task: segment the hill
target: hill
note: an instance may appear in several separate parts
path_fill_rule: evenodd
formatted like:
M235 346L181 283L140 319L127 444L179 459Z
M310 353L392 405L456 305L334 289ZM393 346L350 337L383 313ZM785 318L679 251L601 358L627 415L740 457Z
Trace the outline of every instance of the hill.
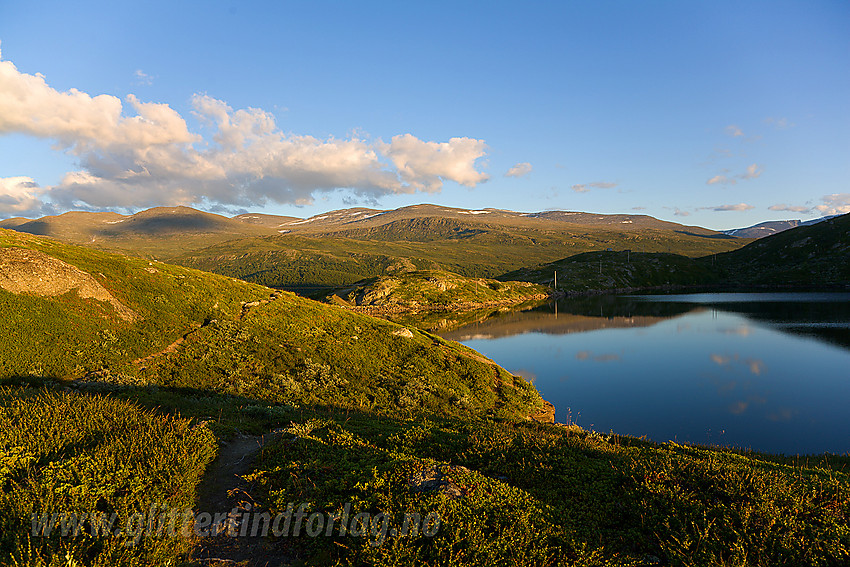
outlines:
M850 214L845 214L815 224L793 228L767 238L761 239L733 252L717 254L716 260L705 258L700 261L707 266L710 261L715 261L718 273L725 281L744 285L761 284L799 286L850 285Z
M66 242L104 250L159 259L164 259L187 250L237 238L275 234L277 230L251 219L239 220L200 211L187 207L157 207L131 215L121 215L117 213L71 212L24 222L17 218L0 221L0 227L31 234L52 237Z
M546 299L549 293L545 287L524 282L504 282L493 280L467 278L446 271L426 270L406 273L394 276L385 276L362 282L354 286L340 290L327 297L326 301L341 305L403 310L420 309L437 309L442 310L478 307L488 304L516 304L532 300Z
M762 238L773 235L798 226L806 226L813 225L833 217L824 217L807 221L795 220L773 221L768 221L744 228L727 230L721 231L725 234L732 236L743 238Z
M590 252L576 255L533 268L524 268L499 276L499 280L518 280L553 286L557 276L557 288L568 293L584 292L594 290L606 290L636 288L647 288L674 285L705 285L720 281L710 266L691 258L675 254L628 252L613 252Z
M256 398L274 401L321 403L379 410L412 403L409 410L494 412L506 416L532 411L541 403L533 388L466 348L425 333L405 331L403 327L255 285L189 269L98 252L4 230L0 234L0 303L7 314L0 323L0 378L33 375L69 379L87 378L111 382L193 388L209 392L250 393ZM428 376L428 394L411 402L404 397L410 381L421 380ZM523 400L518 407L506 400L517 395ZM456 409L439 407L445 402Z

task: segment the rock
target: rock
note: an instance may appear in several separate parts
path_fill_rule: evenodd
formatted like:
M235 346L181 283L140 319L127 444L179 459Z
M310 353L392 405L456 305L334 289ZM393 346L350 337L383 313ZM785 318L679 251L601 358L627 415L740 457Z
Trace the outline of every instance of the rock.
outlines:
M462 466L440 465L434 465L432 466L424 466L409 476L407 483L410 488L415 492L421 492L438 491L453 499L457 499L465 495L465 489L454 482L448 475L459 472L470 472L467 468Z
M136 319L136 313L122 304L90 274L60 260L39 251L21 248L0 248L0 288L13 293L52 297L75 291L81 299L93 299L109 303L121 319L128 321Z
M542 423L555 423L554 417L555 415L555 408L553 404L549 402L544 400L543 403L543 408L533 415L528 418L531 420L536 421Z
M399 329L392 332L393 335L406 338L413 338L414 336L411 330L407 328L401 328L403 329Z

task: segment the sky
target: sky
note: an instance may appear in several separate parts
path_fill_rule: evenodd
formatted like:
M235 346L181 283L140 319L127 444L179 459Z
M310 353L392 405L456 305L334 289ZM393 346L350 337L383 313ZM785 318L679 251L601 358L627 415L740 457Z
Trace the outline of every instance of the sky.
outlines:
M229 215L250 211L305 217L354 205L386 209L421 203L476 209L489 207L529 212L552 210L639 214L716 229L739 228L767 220L804 219L850 211L850 1L708 1L408 2L96 1L54 2L3 0L0 4L0 217L36 217L72 210L113 210L127 214L154 206L185 205Z

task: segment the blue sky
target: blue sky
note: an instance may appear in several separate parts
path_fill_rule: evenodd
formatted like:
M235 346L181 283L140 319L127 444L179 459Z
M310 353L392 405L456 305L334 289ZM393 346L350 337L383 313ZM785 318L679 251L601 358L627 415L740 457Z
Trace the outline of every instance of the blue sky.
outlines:
M773 219L811 218L850 210L850 3L846 2L446 2L19 2L0 2L0 216L33 216L73 209L133 211L151 206L185 204L220 212L262 211L303 217L350 205L389 208L424 202L467 208L491 207L527 211L558 209L613 213L638 213L721 230Z

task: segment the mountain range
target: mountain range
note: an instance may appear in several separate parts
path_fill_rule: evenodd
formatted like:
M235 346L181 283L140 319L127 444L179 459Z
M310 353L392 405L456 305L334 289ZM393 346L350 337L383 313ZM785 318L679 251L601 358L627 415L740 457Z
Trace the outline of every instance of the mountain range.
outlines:
M362 279L418 269L446 270L470 277L495 277L509 271L556 260L579 253L611 249L661 253L676 253L691 257L735 250L749 241L700 227L677 224L644 215L607 215L566 211L524 213L495 209L468 210L429 205L416 205L388 211L364 208L333 211L305 219L250 213L230 218L185 207L153 208L127 217L113 213L75 212L33 220L15 218L0 222L0 227L54 238L89 247L167 261L275 287L286 288L349 285Z

